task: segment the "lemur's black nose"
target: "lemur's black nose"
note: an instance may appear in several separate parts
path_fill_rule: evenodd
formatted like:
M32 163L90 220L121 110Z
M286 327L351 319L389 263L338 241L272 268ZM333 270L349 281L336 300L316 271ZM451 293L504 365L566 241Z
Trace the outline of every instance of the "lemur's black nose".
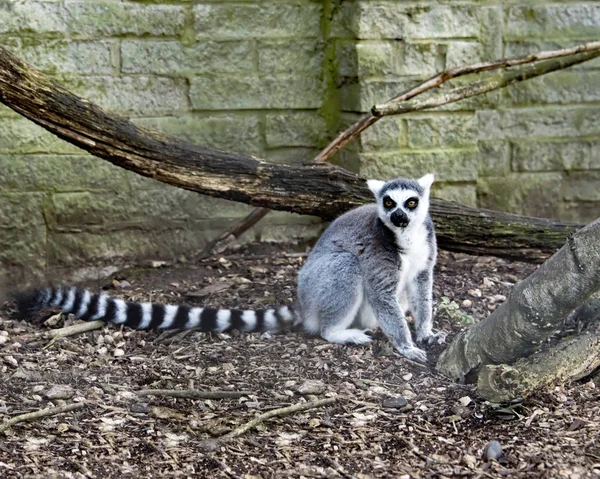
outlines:
M390 216L391 223L395 225L393 226L405 228L409 223L409 220L407 216L402 210L398 209L397 210L393 212Z

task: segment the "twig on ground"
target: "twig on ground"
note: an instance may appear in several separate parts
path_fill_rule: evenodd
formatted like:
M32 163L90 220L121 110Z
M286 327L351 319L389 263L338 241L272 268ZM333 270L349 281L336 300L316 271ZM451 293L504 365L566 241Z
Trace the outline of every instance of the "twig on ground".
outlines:
M64 406L39 410L29 413L22 414L11 418L7 420L2 424L0 426L0 434L14 425L21 422L30 421L61 414L82 408L86 405L83 401L78 403L74 403Z
M137 395L144 396L152 395L155 396L162 396L193 399L234 399L253 394L249 391L211 391L189 390L179 390L150 389L137 391Z
M97 321L84 322L80 323L54 330L50 331L51 341L42 349L46 349L52 346L58 339L68 337L87 332L102 328L107 323L98 319Z
M332 398L328 398L305 403L301 403L281 408L271 410L260 415L222 436L218 438L206 440L203 444L206 448L211 449L222 443L243 435L244 433L269 419L275 417L281 417L311 409L331 404L337 401L337 397Z

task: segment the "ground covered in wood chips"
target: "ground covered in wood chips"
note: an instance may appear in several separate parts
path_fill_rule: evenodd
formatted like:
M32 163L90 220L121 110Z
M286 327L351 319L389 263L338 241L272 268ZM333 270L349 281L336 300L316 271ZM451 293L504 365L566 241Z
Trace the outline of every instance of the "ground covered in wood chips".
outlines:
M84 408L52 417L17 424L0 434L0 477L107 477L355 478L504 477L516 478L600 476L600 443L595 437L600 423L599 392L592 379L543 392L524 402L500 406L484 402L471 387L454 384L427 368L411 363L396 354L380 333L371 345L346 347L296 333L283 335L191 333L184 337L126 330L113 326L59 340L48 347L48 325L18 322L12 318L12 304L7 302L0 311L0 422L26 412L84 401ZM92 285L126 299L243 308L264 307L293 301L296 275L306 256L282 247L254 246L191 264L154 264L150 267L120 272L114 277ZM534 266L491 258L441 253L435 282L436 326L454 334L474 321L482 320L505 299L511 286L535 270ZM218 444L206 440L219 437L266 411L325 398L337 398L333 404L266 420L241 436ZM142 389L196 389L206 391L248 391L239 399L184 399L137 395ZM498 462L481 459L485 447L492 439L501 442L502 454ZM72 319L52 319L52 328L59 328ZM429 351L433 362L439 351Z

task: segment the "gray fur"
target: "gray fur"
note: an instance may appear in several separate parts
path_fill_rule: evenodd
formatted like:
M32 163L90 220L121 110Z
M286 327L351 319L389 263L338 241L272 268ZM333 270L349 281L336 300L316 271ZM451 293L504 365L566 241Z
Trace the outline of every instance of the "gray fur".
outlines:
M379 325L398 351L407 358L422 362L426 361L426 353L414 345L405 317L406 310L410 310L415 318L417 342L443 341L443 333L434 334L432 330L432 294L433 270L437 256L434 227L428 213L429 187L433 178L428 176L418 180L397 179L387 183L375 182L369 184L376 196L377 203L363 206L344 214L333 222L317 242L298 277L297 321L302 323L308 332L318 333L327 341L359 344L372 341L365 331ZM387 212L382 203L389 194L399 199L406 195L410 198L418 197L419 205L412 212L402 202ZM401 228L393 225L389 217L398 208L408 217L408 225Z

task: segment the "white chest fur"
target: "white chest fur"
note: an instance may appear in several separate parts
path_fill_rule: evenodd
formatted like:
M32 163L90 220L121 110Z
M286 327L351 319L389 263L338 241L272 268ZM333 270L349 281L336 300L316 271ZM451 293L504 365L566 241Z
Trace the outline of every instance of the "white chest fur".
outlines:
M400 256L401 260L401 267L399 285L399 289L404 289L405 285L410 282L421 272L427 268L431 251L427 236L428 234L425 225L420 225L419 228L413 231L405 231L398 235L397 240L401 250Z

